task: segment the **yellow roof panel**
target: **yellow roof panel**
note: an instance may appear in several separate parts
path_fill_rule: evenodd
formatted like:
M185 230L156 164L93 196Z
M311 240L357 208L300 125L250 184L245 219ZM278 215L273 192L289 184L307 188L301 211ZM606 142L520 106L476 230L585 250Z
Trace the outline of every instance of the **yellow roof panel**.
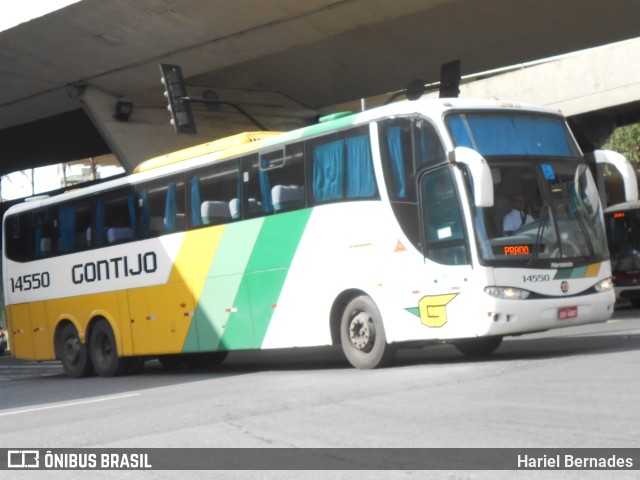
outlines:
M260 131L258 132L246 132L234 135L184 149L147 160L139 164L134 170L135 173L146 171L163 166L180 162L189 159L212 153L237 148L235 147L247 146L255 142L281 134L283 132ZM248 148L238 150L250 150Z

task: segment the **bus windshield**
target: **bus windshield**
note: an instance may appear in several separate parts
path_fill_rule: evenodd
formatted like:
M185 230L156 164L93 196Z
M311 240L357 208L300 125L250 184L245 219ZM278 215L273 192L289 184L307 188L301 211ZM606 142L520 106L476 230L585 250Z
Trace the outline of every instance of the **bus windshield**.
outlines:
M474 223L481 261L486 264L546 268L557 268L584 265L607 258L607 244L596 185L562 119L549 116L517 115L510 113L506 115L492 114L456 115L448 118L448 125L456 146L467 146L475 149L485 157L491 169L494 186L494 205L489 208L477 208L474 212Z

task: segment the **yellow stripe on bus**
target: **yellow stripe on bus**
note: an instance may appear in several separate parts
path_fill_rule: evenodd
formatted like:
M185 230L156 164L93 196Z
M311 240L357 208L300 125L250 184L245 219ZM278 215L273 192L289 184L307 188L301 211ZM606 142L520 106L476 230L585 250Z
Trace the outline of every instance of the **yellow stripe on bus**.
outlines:
M600 270L601 265L600 261L599 263L592 264L588 266L585 275L585 277L590 278L588 277L593 277L597 276Z
M205 282L206 278L224 231L224 225L211 228L206 228L188 232L185 236L172 269L168 283L179 282L185 282L189 285L193 299L197 302Z

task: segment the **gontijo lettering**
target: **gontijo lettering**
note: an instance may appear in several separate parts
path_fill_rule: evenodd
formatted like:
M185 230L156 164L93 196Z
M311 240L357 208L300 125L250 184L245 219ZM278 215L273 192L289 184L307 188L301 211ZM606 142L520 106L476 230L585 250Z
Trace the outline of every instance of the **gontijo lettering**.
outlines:
M156 252L152 252L140 253L132 259L127 256L116 257L105 260L101 260L74 265L71 270L72 280L74 284L78 284L115 279L123 277L134 276L144 273L154 273L158 268Z

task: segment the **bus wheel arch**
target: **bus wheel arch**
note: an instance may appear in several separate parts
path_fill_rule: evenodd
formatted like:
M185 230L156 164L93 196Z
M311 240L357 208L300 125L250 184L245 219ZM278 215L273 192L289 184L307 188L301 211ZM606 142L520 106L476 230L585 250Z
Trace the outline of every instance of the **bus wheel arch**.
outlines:
M362 291L352 290L342 294L336 301L332 309L332 338L334 342L338 339L347 360L355 367L361 369L370 369L387 365L392 360L395 353L395 347L387 343L381 314L373 299Z
M334 345L341 345L340 326L343 312L347 305L352 299L366 294L360 290L353 289L344 291L335 299L330 312L330 331L332 343Z
M90 326L87 332L87 342L89 346L89 353L93 367L98 375L105 377L109 377L122 375L128 372L131 358L120 356L113 328L110 322L105 317L97 317L91 320Z
M61 360L64 371L66 375L72 378L80 378L88 376L93 372L93 368L87 342L82 342L77 327L69 320L64 320L58 324L54 336L54 350L56 358Z

